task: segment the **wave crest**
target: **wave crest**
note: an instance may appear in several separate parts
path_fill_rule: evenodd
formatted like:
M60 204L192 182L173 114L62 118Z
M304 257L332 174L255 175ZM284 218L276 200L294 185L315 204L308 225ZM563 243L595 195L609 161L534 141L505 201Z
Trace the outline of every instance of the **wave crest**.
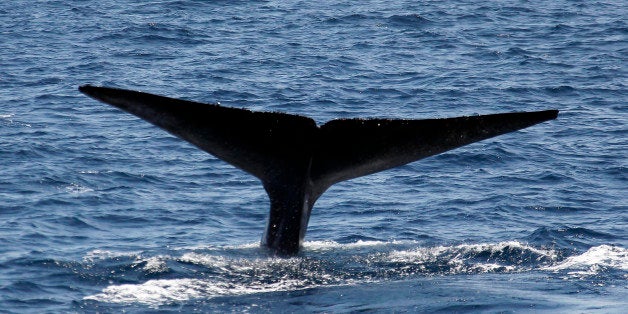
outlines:
M566 272L569 277L579 277L594 276L606 271L614 270L628 272L628 249L609 245L599 245L601 246L592 247L582 254L569 257L556 264L548 266L542 269L555 272ZM628 274L623 276L628 278Z
M155 306L200 298L207 299L224 296L301 290L322 287L340 286L405 279L415 276L443 276L478 273L507 273L543 269L550 270L570 268L586 256L596 256L609 251L608 247L598 247L580 257L576 256L561 261L560 253L552 249L538 248L517 241L477 244L465 244L450 246L421 247L414 241L402 242L365 241L346 244L329 241L313 241L304 243L304 255L290 258L273 257L262 250L252 250L250 243L238 246L199 248L173 251L180 256L163 255L146 258L137 253L120 253L101 251L92 252L84 259L92 263L106 263L109 257L119 263L121 257L129 259L133 267L126 268L146 275L137 278L151 276L149 280L132 284L112 284L96 294L85 297L85 300L118 303L141 303ZM619 265L622 270L626 268L625 250L613 248L621 262L614 261L608 265ZM238 254L239 248L248 254Z

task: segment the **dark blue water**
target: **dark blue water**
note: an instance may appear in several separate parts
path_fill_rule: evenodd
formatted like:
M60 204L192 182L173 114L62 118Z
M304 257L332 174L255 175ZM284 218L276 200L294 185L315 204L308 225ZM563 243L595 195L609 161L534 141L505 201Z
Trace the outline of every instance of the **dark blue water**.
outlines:
M4 1L0 3L0 310L9 313L37 312L144 312L161 311L316 312L387 311L432 312L500 311L625 312L628 307L628 183L627 6L625 1L377 1L162 1L144 4L134 1ZM310 116L319 122L348 117L426 118L551 109L561 109L559 119L407 165L336 185L321 198L314 209L302 254L291 259L274 258L258 247L269 206L264 189L256 179L138 119L83 96L76 89L81 84L106 85L255 110L279 111Z

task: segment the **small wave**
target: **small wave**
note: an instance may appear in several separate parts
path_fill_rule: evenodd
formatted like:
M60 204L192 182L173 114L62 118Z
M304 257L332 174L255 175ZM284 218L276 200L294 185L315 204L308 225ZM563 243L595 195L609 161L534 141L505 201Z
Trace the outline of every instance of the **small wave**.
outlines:
M142 270L147 273L152 274L165 273L169 271L167 264L167 260L171 259L170 256L158 256L136 261L136 265L143 265Z
M150 280L143 284L138 285L128 284L108 287L101 293L85 297L84 300L92 300L101 302L122 303L140 303L155 306L214 296L222 296L245 295L257 293L263 293L300 290L304 288L297 280L290 280L264 285L234 284L226 282L219 282L210 280L190 279L160 279L158 280Z
M309 241L304 243L303 247L305 251L319 251L323 250L344 249L349 250L357 248L372 247L381 246L379 247L400 244L414 243L416 242L400 241L393 241L389 242L381 241L367 241L359 240L355 242L349 243L340 243L329 240L324 241Z
M2 121L2 124L10 126L32 128L31 124L26 123L14 120L14 114L0 114L0 121Z
M513 48L509 48L506 52L507 55L514 56L524 56L532 54L528 51L524 49L517 47L511 47Z
M337 24L338 23L347 23L358 22L364 20L368 20L369 16L362 14L357 13L353 13L353 14L335 17L331 17L326 20L327 23Z
M547 87L543 89L547 92L547 93L557 95L562 95L574 93L576 89L570 86L566 85L562 85L560 86Z
M104 250L95 250L88 253L83 258L86 268L91 269L93 273L99 273L98 269L102 269L116 272L121 270L135 272L145 277L168 273L172 270L168 266L167 262L174 259L168 255L161 255L150 257L144 257L141 252L119 252ZM129 272L125 276L131 275Z
M95 174L108 173L113 171L107 171L91 170L82 170L77 172L80 174Z
M187 269L189 273L176 273L177 279L153 279L137 284L115 284L104 288L101 292L84 298L90 301L126 304L137 303L158 306L196 299L211 299L217 297L303 290L321 287L333 287L396 280L402 280L416 276L492 273L507 273L540 270L556 272L568 271L571 277L595 274L606 269L628 270L628 249L605 245L591 248L587 252L561 260L559 253L552 249L538 248L516 241L493 243L465 244L450 246L416 247L417 242L402 242L366 241L344 244L331 241L311 241L304 244L304 252L317 251L316 257L300 256L289 258L278 258L266 255L232 256L224 253L239 248L249 253L252 244L224 247L197 248L195 252L185 252L179 257L164 255L146 258L137 252L115 252L98 250L89 253L84 259L92 263L112 259L119 263L121 259L132 259L129 269L139 270L156 276L167 271L169 263L181 263L186 266L177 269Z
M611 234L580 227L575 227L563 226L558 228L552 228L542 227L537 229L528 236L526 240L537 245L557 245L560 247L583 250L588 249L592 243L598 243L601 241L613 241L617 237ZM579 209L565 208L553 210L556 211L568 211L572 212ZM541 210L547 210L541 207Z
M135 260L126 268L154 275L150 281L134 284L116 284L106 287L99 293L85 297L85 300L115 303L140 303L155 306L202 298L206 299L227 296L300 290L321 287L340 286L405 279L414 276L447 275L479 273L519 272L537 268L541 265L550 263L558 259L555 250L540 249L515 241L480 244L467 244L452 246L417 247L417 242L409 241L388 242L380 241L365 241L343 244L332 241L311 241L304 244L304 255L287 258L279 258L262 253L254 254L234 254L238 249L251 253L251 244L219 248L198 248L191 252L183 252L180 257L164 255L151 258L142 257L138 252L120 253L105 251L92 251L85 259L93 263L107 263L106 259L114 259L117 263L125 259ZM177 279L162 279L154 277L169 270L168 264L182 264L173 268Z
M114 259L122 257L126 257L127 258L132 257L136 257L140 255L140 252L118 252L106 250L93 250L85 255L83 258L83 262L94 263L104 260L110 259Z
M422 26L426 24L432 22L428 19L423 17L418 14L408 14L406 15L394 15L388 18L388 20L392 25L409 27L413 27Z
M556 272L565 271L571 277L579 277L596 275L608 269L613 269L623 271L628 271L628 249L607 245L601 245L591 248L582 254L569 257L557 264L545 267L542 269Z
M95 191L94 190L94 189L80 185L76 183L72 183L69 185L64 187L65 191L66 191L71 194L81 194L91 192Z
M495 244L466 244L455 246L443 246L428 248L419 248L414 250L393 252L388 257L389 261L411 263L427 263L439 261L445 261L449 267L445 269L448 274L493 272L497 271L506 272L530 270L540 264L547 263L556 260L558 257L557 251L550 249L540 249L515 241L509 241Z

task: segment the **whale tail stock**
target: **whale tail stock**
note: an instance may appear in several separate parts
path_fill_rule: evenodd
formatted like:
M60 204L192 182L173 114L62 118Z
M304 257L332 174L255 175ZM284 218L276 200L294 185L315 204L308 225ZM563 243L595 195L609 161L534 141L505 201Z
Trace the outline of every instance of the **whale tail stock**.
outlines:
M558 110L509 113L439 119L410 120L370 119L346 119L332 120L319 127L311 118L283 113L259 112L182 100L133 91L85 85L78 88L84 94L133 114L193 144L199 148L255 176L260 179L270 199L271 207L268 221L262 244L279 254L296 254L304 237L312 208L316 200L332 185L338 182L385 170L488 138L525 128L557 117Z

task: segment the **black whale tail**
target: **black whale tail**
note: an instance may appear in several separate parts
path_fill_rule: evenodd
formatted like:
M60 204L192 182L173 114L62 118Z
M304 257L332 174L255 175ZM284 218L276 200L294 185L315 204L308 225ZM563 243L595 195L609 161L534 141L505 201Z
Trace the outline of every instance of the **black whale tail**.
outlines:
M176 99L134 91L85 85L78 89L85 94L135 115L193 144L203 150L259 178L268 194L271 202L270 215L262 243L278 254L292 254L297 253L306 231L310 213L315 202L325 190L335 183L395 167L478 141L531 126L557 117L558 110L510 113L441 119L411 120L365 119L343 119L331 121L319 127L311 118L281 113L258 112Z

